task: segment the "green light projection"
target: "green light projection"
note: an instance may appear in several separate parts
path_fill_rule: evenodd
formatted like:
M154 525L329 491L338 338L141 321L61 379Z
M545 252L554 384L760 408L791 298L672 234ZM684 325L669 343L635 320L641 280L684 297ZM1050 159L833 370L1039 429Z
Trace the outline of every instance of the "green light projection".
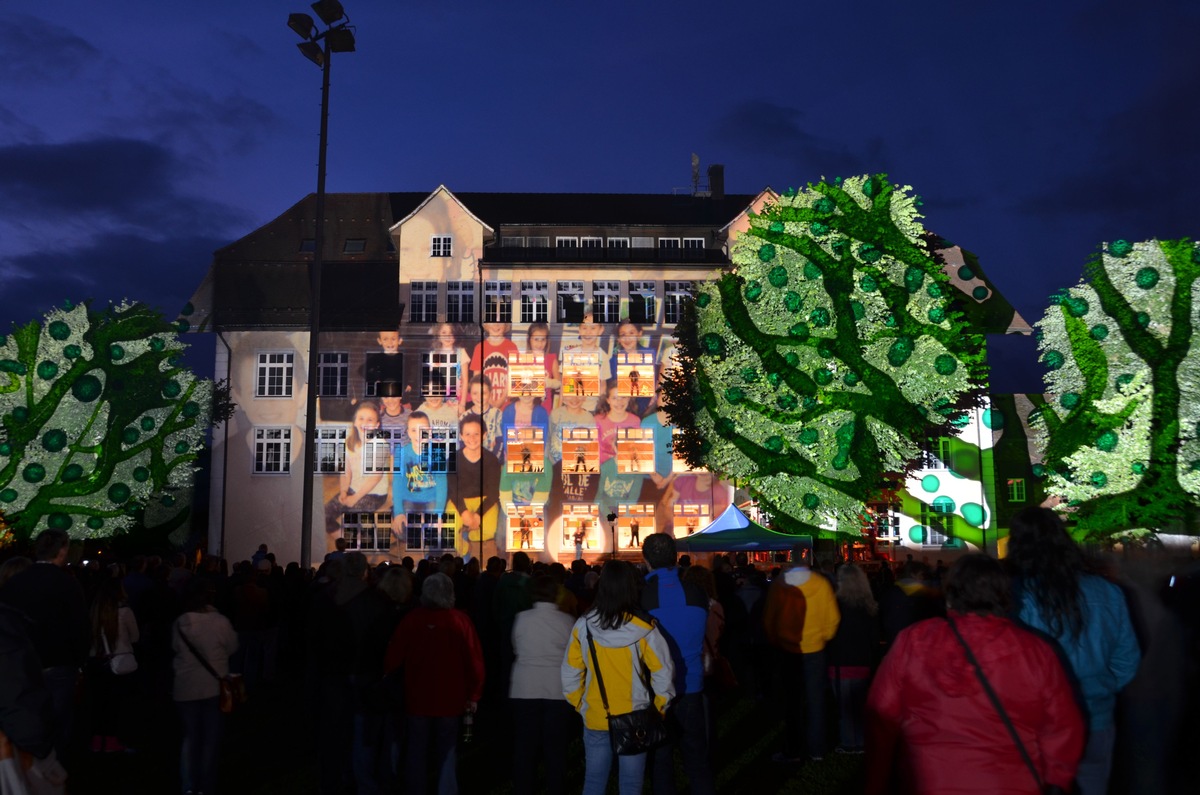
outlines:
M176 336L187 329L186 321L171 323L144 305L125 303L94 312L85 304L69 304L48 314L42 324L32 322L0 336L0 511L15 534L27 538L48 527L66 530L75 538L108 536L131 527L140 511L154 498L166 506L173 499L167 491L190 486L194 465L208 426L213 385L178 364L185 346Z
M1192 337L1199 307L1193 290L1200 271L1200 249L1189 239L1173 241L1112 242L1088 261L1082 282L1058 295L1037 325L1041 360L1046 369L1047 402L1033 419L1045 457L1033 469L1046 480L1047 492L1061 500L1077 520L1078 537L1102 536L1134 529L1162 529L1182 521L1184 531L1197 532L1193 516L1200 497L1200 358Z
M750 229L738 238L732 250L733 270L701 285L694 304L694 316L676 328L681 362L664 386L664 405L678 430L676 449L691 466L703 466L748 488L784 531L814 533L836 529L858 533L865 501L880 487L884 474L908 469L925 438L952 433L952 420L979 400L986 377L982 336L972 332L951 297L961 300L928 242L911 188L893 186L882 174L823 182L787 193L750 220Z

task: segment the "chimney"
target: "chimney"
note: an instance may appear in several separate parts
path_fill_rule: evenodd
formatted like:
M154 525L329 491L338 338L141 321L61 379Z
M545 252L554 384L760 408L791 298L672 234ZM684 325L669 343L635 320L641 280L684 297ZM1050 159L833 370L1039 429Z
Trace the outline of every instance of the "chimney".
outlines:
M724 168L723 164L711 164L707 170L711 199L722 200L724 197Z

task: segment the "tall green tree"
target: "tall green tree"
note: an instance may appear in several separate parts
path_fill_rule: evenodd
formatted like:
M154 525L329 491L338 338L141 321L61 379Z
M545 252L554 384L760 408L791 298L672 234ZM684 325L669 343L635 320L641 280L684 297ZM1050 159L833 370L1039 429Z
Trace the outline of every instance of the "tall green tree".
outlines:
M705 467L746 487L771 514L778 528L789 532L859 531L864 504L882 485L885 474L902 472L917 458L925 438L950 433L962 410L978 402L986 377L982 335L969 328L955 302L965 297L954 288L918 219L917 201L908 187L895 187L883 174L817 183L785 194L751 218L749 230L736 240L731 254L733 269L700 286L690 316L677 330L680 362L665 386L664 404L678 431L676 449L691 466Z
M1200 501L1200 354L1193 338L1199 304L1194 291L1200 272L1200 249L1192 240L1114 242L1100 249L1086 265L1084 280L1055 297L1043 318L1037 324L1041 360L1047 369L1047 396L1037 418L1044 458L1033 470L1047 479L1047 491L1066 503L1080 537L1097 537L1134 529L1161 529L1181 524L1194 533L1197 529L1193 516Z
M0 336L0 510L16 536L26 538L47 527L64 529L77 538L108 536L129 528L151 498L170 506L175 490L190 486L195 462L207 432L212 392L212 382L196 378L179 360L184 347L177 334L187 328L185 320L174 325L144 305L127 303L92 312L86 304L71 304Z

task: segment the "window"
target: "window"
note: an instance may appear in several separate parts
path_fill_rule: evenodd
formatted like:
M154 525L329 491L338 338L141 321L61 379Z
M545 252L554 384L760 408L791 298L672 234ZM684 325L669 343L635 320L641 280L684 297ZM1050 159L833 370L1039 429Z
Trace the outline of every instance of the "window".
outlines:
M924 469L944 470L950 468L951 456L951 439L948 437L928 438L922 448L921 459L921 464Z
M505 443L506 447L506 471L510 473L540 473L544 471L545 457L545 440L542 428L515 428L511 427L506 429Z
M664 324L676 324L680 322L685 302L692 301L694 286L692 281L666 281L664 287Z
M362 444L362 461L364 474L389 473L393 471L392 447L394 442L402 444L406 441L406 434L402 433L397 429L387 428L380 428L367 432Z
M568 248L579 248L579 239L576 237L556 237L555 242L557 248L561 249Z
M581 248L602 248L604 244L603 238L591 236L581 236L580 239L579 244Z
M347 550L369 551L376 552L390 550L392 514L390 511L373 512L343 513L343 537L346 541Z
M636 236L632 238L632 248L655 248L654 237L640 237Z
M501 238L501 248L523 248L526 244L526 238L522 236L506 236Z
M1007 479L1009 500L1012 502L1026 502L1026 486L1025 481L1022 477L1021 479Z
M548 281L522 281L521 286L521 323L548 322Z
M315 238L305 238L302 239L299 251L303 253L307 252L310 253L315 251Z
M450 399L458 398L457 392L460 376L458 357L457 352L429 352L422 355L422 396L439 396Z
M345 239L343 247L343 253L350 254L357 254L365 252L366 244L366 239L359 238L357 239Z
M474 312L474 301L475 287L473 281L452 281L447 283L447 323L475 323Z
M682 238L682 249L698 249L703 250L705 247L705 238Z
M432 323L437 321L438 297L438 281L415 281L410 284L410 321L417 323Z
M345 444L347 432L347 427L320 427L316 428L315 471L321 474L339 474L345 472L345 463L346 453Z
M582 322L586 300L583 281L557 281L557 323L578 323Z
M629 286L629 319L633 322L639 324L654 324L657 318L656 285L655 281L630 281Z
M426 551L454 549L454 531L456 516L452 513L423 513L411 512L406 515L405 541L408 550L422 550Z
M448 257L452 256L452 236L448 235L433 235L431 238L431 257Z
M928 505L921 503L921 522L925 530L922 546L944 546L954 535L954 518L952 503Z
M680 238L667 238L658 238L658 249L680 249Z
M527 238L529 248L549 248L549 238L546 236L531 236Z
M593 281L593 318L597 323L606 324L615 324L619 322L620 316L620 282L614 281Z
M622 473L649 473L654 471L654 431L649 428L617 428L615 442L617 472Z
M348 396L349 367L348 362L349 356L348 352L322 352L320 356L318 380L319 388L319 395L323 397L338 397L343 398Z
M294 356L294 352L262 352L258 354L255 397L292 397L292 391Z
M451 473L456 472L456 463L458 447L457 442L457 428L433 427L421 430L420 454L422 468L429 473Z
M486 281L484 287L484 322L493 322L512 323L512 286L510 281Z
M291 444L291 427L255 427L254 432L255 441L254 464L254 474L290 474Z
M627 237L611 237L607 239L607 244L608 248L628 249L630 246L630 239Z

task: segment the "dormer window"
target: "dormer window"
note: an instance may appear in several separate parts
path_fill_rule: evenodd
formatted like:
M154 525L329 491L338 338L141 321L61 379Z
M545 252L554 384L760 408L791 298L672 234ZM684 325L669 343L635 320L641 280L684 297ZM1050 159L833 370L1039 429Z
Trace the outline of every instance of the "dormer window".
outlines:
M365 251L367 239L359 238L357 239L346 239L343 248L343 253L348 254L358 254L366 252Z

